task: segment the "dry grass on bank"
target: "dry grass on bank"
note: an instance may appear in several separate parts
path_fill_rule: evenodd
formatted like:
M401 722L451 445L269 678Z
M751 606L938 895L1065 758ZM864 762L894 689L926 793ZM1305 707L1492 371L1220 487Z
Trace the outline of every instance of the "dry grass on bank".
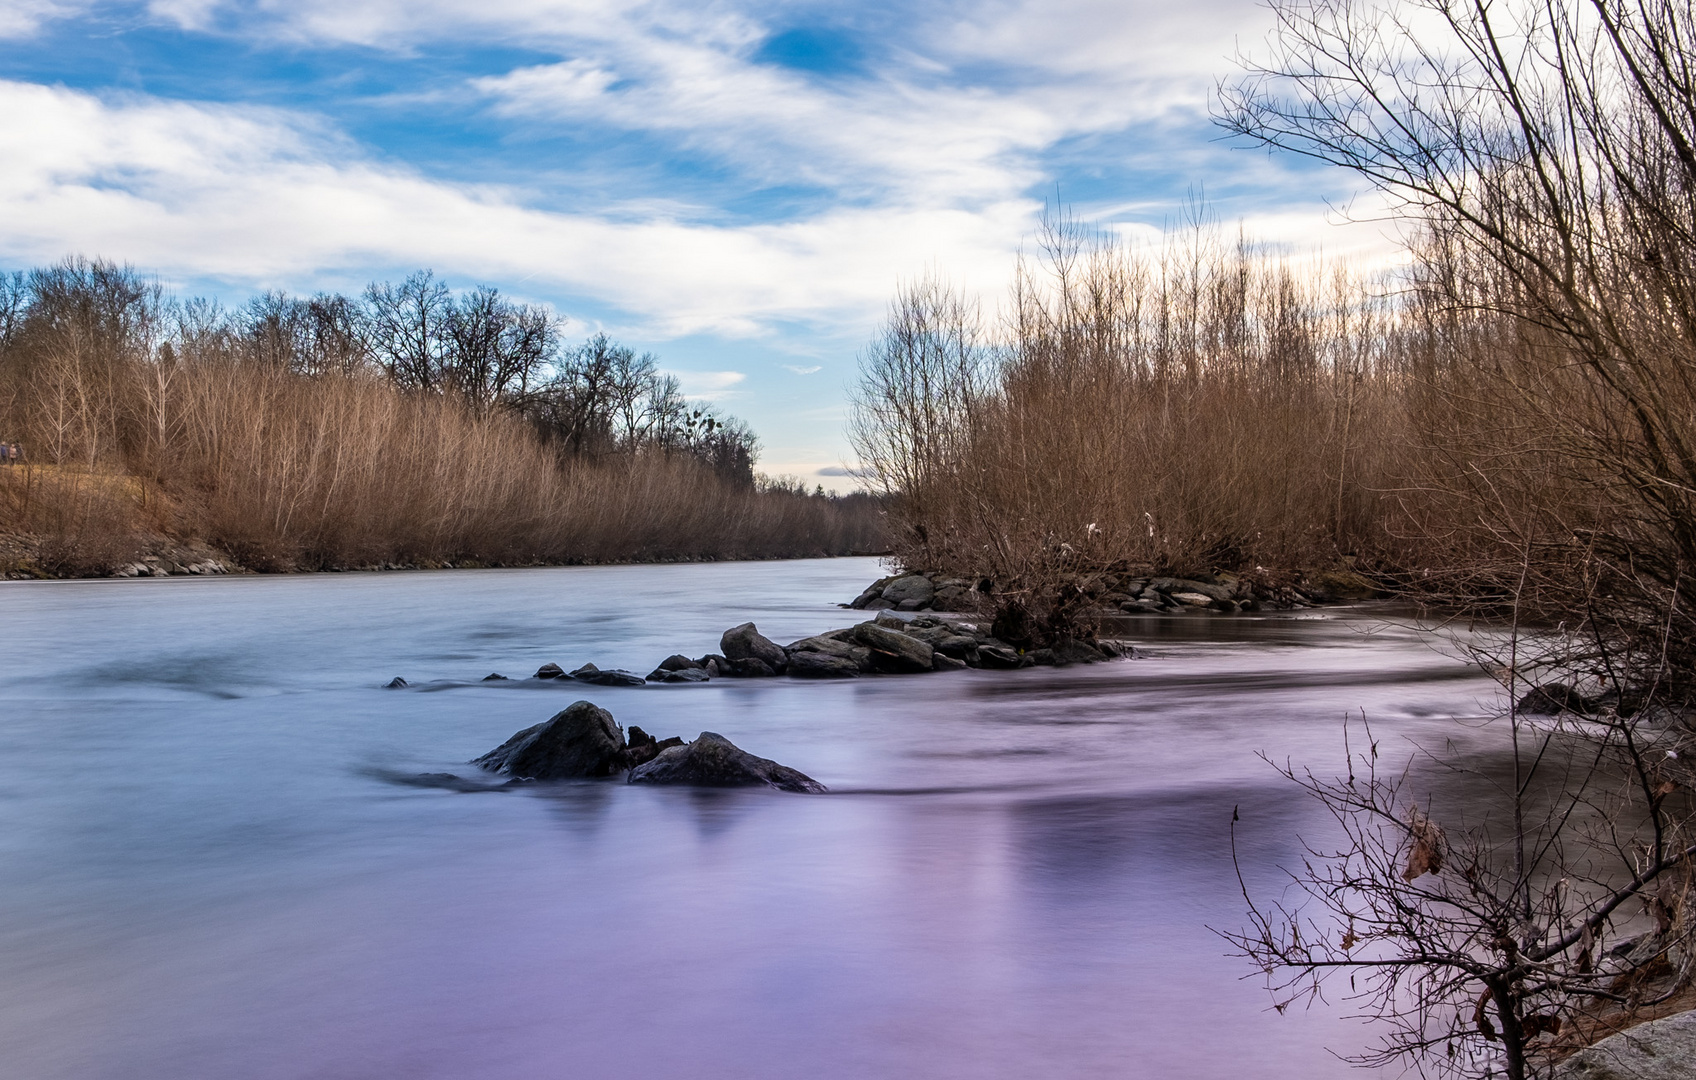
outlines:
M64 464L0 468L0 528L41 572L59 575L103 574L165 540L209 545L252 569L269 571L383 564L475 563L498 564L794 557L876 550L881 544L881 515L871 499L815 496L777 486L736 484L689 457L653 453L588 460L560 459L518 419L499 413L478 414L445 397L402 392L379 379L361 375L309 377L223 360L135 367L137 379L116 396L127 406L104 425L87 424Z

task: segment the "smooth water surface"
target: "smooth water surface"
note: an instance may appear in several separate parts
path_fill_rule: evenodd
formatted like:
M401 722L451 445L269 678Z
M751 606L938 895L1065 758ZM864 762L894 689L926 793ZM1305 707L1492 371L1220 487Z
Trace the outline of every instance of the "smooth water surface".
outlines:
M1361 1075L1326 1052L1357 1050L1371 1035L1342 1004L1276 1015L1255 976L1207 927L1240 928L1244 910L1228 847L1232 808L1240 804L1239 853L1251 888L1269 896L1324 820L1255 754L1336 768L1345 713L1365 711L1389 754L1450 737L1488 753L1493 682L1372 609L1260 616L1194 615L1133 623L1143 658L1083 667L804 683L779 679L620 689L525 681L478 683L491 670L524 677L546 661L648 670L666 654L715 652L721 629L750 618L781 642L859 619L835 607L880 573L874 559L774 563L0 584L0 1074L33 1078L162 1078L1041 1077L1325 1078ZM831 795L660 789L593 780L468 794L395 782L421 772L479 773L464 762L582 696L662 737L711 730L824 781Z

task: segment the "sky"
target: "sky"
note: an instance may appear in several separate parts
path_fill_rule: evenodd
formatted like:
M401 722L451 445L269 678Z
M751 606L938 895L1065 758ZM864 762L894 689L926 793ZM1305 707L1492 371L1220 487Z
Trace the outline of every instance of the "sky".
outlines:
M1211 95L1239 49L1254 50L1271 19L1259 0L982 0L976 3L608 2L604 0L0 0L0 269L29 268L76 254L130 263L179 292L240 304L257 291L350 291L426 267L457 288L485 285L559 312L569 342L600 332L658 357L691 394L748 421L763 439L760 469L841 490L853 486L844 422L858 360L901 282L937 274L994 306L1046 206L1062 204L1083 220L1145 240L1203 198L1214 216L1288 248L1375 259L1389 248L1387 226L1341 220L1358 201L1350 177L1226 141L1208 116Z

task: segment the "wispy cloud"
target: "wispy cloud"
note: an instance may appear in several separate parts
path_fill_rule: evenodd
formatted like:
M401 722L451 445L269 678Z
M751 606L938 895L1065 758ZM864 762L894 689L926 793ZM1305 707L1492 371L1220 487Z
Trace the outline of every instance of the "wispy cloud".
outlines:
M0 0L0 39L17 38L27 38L37 33L47 23L57 20L70 18L82 13L90 4L76 0Z
M802 376L814 374L822 370L822 365L805 366L787 365L781 365L787 370Z
M737 395L735 388L746 380L746 373L734 371L669 371L664 372L677 378L685 397L700 401L718 401Z

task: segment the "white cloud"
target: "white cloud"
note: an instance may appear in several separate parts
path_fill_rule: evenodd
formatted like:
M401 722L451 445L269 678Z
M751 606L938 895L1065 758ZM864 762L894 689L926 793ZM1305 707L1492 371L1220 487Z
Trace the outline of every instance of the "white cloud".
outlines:
M735 396L737 392L733 388L744 382L746 378L745 373L734 371L683 371L669 370L663 373L676 377L686 398L701 401L716 401Z
M77 0L0 0L0 39L15 38L24 38L34 35L46 22L73 17L85 10L88 4Z
M781 365L787 370L802 376L814 374L822 370L822 365L805 366L787 365Z
M639 316L660 336L706 331L732 336L756 334L777 318L859 326L876 317L901 270L931 261L981 268L985 284L1003 279L1019 235L1029 227L1035 207L1015 199L974 209L842 207L793 223L718 226L659 218L631 221L539 208L509 189L448 184L362 158L349 144L295 116L268 110L168 103L142 98L104 99L71 90L0 81L0 232L0 260L42 263L75 251L129 260L171 277L212 277L250 284L307 287L333 272L372 266L433 266L485 280L517 280L596 300Z

